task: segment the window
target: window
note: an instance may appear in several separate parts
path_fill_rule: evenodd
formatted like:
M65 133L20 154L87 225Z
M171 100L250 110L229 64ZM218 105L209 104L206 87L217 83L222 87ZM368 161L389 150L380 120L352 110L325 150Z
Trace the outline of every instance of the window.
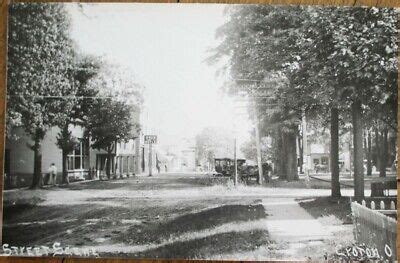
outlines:
M319 163L319 159L313 159L313 161L314 165L318 165Z
M88 169L88 154L88 148L87 141L82 139L77 146L67 157L67 169L69 170Z
M321 164L326 165L328 164L328 158L326 157L322 157L321 160Z

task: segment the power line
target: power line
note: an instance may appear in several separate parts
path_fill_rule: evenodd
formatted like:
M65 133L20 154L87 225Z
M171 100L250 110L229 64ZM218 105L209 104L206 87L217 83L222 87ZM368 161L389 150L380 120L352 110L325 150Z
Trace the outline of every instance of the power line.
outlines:
M242 81L257 82L261 82L264 80L251 79L239 78L235 78L231 80L238 81Z
M234 100L239 101L248 101L250 99L272 99L270 100L279 99L275 97L265 96L253 96L251 97L235 97Z
M271 108L275 108L279 106L281 106L281 104L277 103L256 103L256 105L260 107ZM248 108L251 106L249 105L237 105L239 106L235 106L235 108Z
M8 95L6 96L15 97L27 97L36 98L61 99L112 99L118 97L116 96L60 96L42 95Z

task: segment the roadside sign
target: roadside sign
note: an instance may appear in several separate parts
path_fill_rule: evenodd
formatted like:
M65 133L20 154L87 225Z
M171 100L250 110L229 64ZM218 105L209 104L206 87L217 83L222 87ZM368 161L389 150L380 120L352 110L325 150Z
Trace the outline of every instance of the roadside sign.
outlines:
M157 144L157 135L145 135L144 138L144 143L147 144Z

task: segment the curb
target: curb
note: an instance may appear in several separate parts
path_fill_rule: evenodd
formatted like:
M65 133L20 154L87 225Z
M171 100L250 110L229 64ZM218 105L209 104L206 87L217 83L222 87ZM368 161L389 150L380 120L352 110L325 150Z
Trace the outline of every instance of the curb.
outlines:
M39 190L51 188L56 188L54 187L61 188L58 186L65 186L77 184L88 183L96 181L102 181L99 179L93 179L91 180L85 180L72 182L67 185L68 184L62 184L50 185L46 185L34 190ZM10 192L14 192L24 190L30 190L29 187L21 187L23 188L19 188L7 189L8 190L3 189L3 193Z

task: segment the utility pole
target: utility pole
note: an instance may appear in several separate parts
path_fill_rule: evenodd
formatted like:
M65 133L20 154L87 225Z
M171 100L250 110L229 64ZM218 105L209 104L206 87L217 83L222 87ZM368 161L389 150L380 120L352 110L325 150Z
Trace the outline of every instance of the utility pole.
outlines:
M258 184L260 184L261 185L263 180L262 179L263 175L262 164L260 139L259 126L258 112L256 107L256 103L254 101L254 107L255 125L255 133L256 139L257 157L257 161L259 177L258 178Z
M255 120L255 131L256 141L257 155L258 177L258 184L262 185L263 179L263 173L262 164L261 149L259 125L258 113L256 105L256 101L255 101L257 97L261 98L262 97L266 98L267 96L253 96L257 94L251 94L253 99L253 105ZM252 85L256 85L259 83L263 82L263 80L247 79L235 79L236 82L249 83L256 83L254 84L250 84Z
M152 143L150 143L149 146L149 166L148 164L149 168L149 176L152 176Z
M307 132L307 125L305 112L303 109L302 120L302 128L303 146L303 163L305 164L304 171L306 181L309 181L310 159L309 149L308 145Z

